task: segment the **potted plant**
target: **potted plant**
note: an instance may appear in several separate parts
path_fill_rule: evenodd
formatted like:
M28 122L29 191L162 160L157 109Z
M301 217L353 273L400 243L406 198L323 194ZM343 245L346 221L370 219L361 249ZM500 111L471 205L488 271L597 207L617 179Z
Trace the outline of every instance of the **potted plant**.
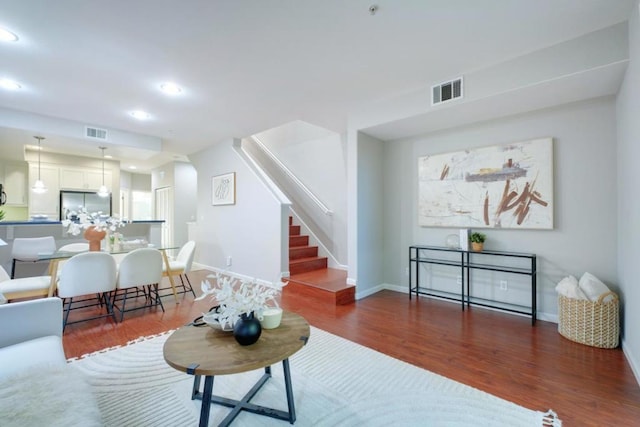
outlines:
M470 236L470 240L472 245L472 250L474 251L478 251L478 252L483 250L483 245L486 238L486 235L482 233L477 232L473 232Z

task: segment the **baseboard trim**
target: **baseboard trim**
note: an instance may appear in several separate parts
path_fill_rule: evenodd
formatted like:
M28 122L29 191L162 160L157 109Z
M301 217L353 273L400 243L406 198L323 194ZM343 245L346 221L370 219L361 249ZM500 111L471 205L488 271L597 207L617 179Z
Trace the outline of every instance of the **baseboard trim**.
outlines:
M640 367L634 362L637 360L627 345L624 339L622 339L621 344L622 349L628 363L631 368L638 385L640 385Z

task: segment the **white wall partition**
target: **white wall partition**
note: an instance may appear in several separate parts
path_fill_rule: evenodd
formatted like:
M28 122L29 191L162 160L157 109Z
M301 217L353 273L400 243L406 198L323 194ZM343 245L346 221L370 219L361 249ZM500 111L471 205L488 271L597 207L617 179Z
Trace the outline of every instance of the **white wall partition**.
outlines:
M269 281L273 281L279 278L289 259L284 259L281 250L283 236L289 232L282 213L282 204L235 150L234 145L238 141L228 140L192 155L190 159L198 172L198 215L196 224L191 227L198 246L198 263L217 269L225 270L242 275ZM236 193L236 201L234 205L212 206L212 177L235 171Z
M637 7L635 7L629 21L629 45L630 63L618 96L616 107L618 147L617 162L617 207L618 227L617 231L618 243L617 272L622 305L623 325L622 338L623 348L638 380L640 383L640 309L640 290L637 265L640 258L640 201L638 197L638 162L640 158L640 24Z

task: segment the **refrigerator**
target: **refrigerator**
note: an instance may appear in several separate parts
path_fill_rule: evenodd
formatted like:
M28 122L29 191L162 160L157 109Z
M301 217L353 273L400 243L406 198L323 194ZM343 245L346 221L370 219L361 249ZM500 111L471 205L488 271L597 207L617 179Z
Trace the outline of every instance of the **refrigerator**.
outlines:
M101 212L104 215L112 216L112 203L111 194L107 197L99 197L96 192L68 191L60 191L60 220L65 219L74 212L78 213L85 209L87 213Z

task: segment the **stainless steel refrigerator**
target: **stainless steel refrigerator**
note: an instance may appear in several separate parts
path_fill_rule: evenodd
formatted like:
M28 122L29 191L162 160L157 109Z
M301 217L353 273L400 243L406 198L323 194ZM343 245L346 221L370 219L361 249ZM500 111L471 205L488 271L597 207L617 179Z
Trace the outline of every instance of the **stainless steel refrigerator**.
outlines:
M100 212L104 215L112 216L112 203L111 194L107 197L99 197L96 192L66 191L60 191L60 220L67 219L68 216L75 212L76 214L82 212L84 209L88 214Z

